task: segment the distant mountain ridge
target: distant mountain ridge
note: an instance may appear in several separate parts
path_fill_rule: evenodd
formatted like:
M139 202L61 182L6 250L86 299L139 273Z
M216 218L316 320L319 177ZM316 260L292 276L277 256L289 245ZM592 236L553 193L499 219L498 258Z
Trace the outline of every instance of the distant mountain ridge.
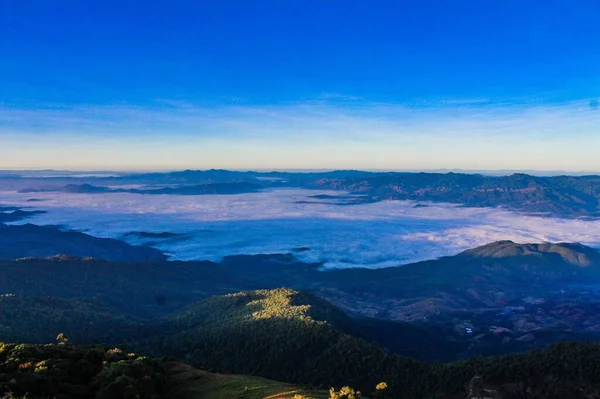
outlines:
M326 172L298 173L290 172L243 172L219 170L197 171L188 171L140 175L136 177L142 180L148 179L154 183L177 181L188 184L194 181L202 181L224 179L228 181L251 181L271 186L288 186L318 189L342 190L371 197L372 201L392 199L460 203L469 206L498 206L528 212L546 213L550 215L570 217L581 216L600 216L600 176L535 176L519 173L506 176L488 176L480 174L452 173L413 173L391 172L369 172L353 170L345 170ZM136 175L127 175L121 179L135 179ZM277 180L268 181L258 179L266 177Z
M174 172L131 174L107 177L62 178L22 180L38 187L22 188L23 182L15 183L14 178L5 181L25 192L50 191L60 191L89 193L106 192L135 192L149 194L182 194L186 195L223 194L253 192L266 187L297 187L311 189L341 190L364 196L365 200L356 203L372 202L384 200L410 200L454 203L472 207L501 207L512 210L558 217L600 217L600 176L536 176L520 173L504 176L491 176L479 174L453 173L424 173L370 172L351 170L303 173L295 172L246 172L222 170L187 170ZM166 187L154 189L109 189L108 185L139 184Z
M584 216L595 217L600 216L600 176L574 176L538 177L522 174L498 177L450 173L444 174L425 173L411 174L390 173L370 177L324 178L310 182L306 186L310 188L344 190L371 196L373 200L392 199L457 203L475 207L499 207L526 212L543 213L552 216L573 217Z
M237 194L257 192L264 188L262 185L245 182L232 182L230 183L214 183L194 185L186 185L175 187L168 187L149 189L133 189L113 188L88 184L68 184L63 187L35 189L24 189L18 191L21 193L56 192L88 194L109 193L125 193L155 195L167 194L174 195L206 195L210 194L217 195Z

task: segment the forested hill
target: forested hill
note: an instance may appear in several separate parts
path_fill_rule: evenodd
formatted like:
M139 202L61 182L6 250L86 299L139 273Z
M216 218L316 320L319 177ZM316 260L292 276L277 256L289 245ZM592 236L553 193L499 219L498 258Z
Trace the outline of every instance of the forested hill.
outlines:
M496 394L498 398L580 398L582 391L589 395L600 394L597 387L600 380L600 344L559 344L540 350L520 355L473 359L445 364L420 362L390 353L354 334L352 324L358 321L349 318L326 302L307 294L288 289L245 292L212 298L190 306L167 320L174 334L168 334L164 328L157 338L145 343L146 349L171 354L201 368L223 372L257 375L298 384L324 387L350 385L368 394L381 380L389 384L388 398L464 398L473 376L480 376L487 390ZM407 339L418 341L416 336Z
M428 373L436 370L437 366L390 354L376 345L353 333L355 322L338 309L321 299L298 291L283 288L245 292L211 298L186 308L155 327L156 337L140 344L139 350L157 355L168 353L200 368L220 372L256 375L297 384L323 387L347 385L349 381L360 390L372 389L380 380L393 381L398 387L401 381L396 377L402 374L402 389L411 395L424 389L419 381Z
M600 344L566 343L519 355L472 359L448 364L426 363L391 354L364 340L341 331L335 324L346 327L346 318L330 305L308 295L287 289L248 292L214 298L189 307L163 322L173 325L154 328L155 337L111 349L94 346L75 346L62 334L58 344L42 345L0 343L0 394L12 393L9 399L26 395L31 399L51 397L62 398L99 399L218 398L258 399L266 397L292 399L299 395L324 399L323 392L296 388L300 386L323 387L350 385L370 396L381 381L387 382L386 399L476 398L468 395L470 386L494 398L568 399L597 397L600 393ZM296 386L249 377L217 376L166 360L152 360L138 353L172 357L214 371L273 377Z
M319 264L301 263L291 255L234 256L219 262L174 262L122 263L64 257L0 262L0 292L35 297L48 296L81 301L81 309L110 310L126 316L129 321L149 321L157 317L172 315L185 307L214 295L268 288L289 287L321 297L352 316L353 334L368 339L397 353L425 360L449 361L470 356L520 352L564 340L594 340L600 337L600 293L596 288L600 282L600 257L597 250L577 244L524 244L502 241L440 259L384 269L353 269L322 271Z

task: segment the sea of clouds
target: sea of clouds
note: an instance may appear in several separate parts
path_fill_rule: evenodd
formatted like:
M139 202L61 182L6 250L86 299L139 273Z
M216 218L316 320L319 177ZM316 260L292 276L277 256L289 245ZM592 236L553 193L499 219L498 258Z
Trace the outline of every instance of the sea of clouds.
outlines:
M335 199L319 203L298 203L304 201L317 201L309 196L318 194L341 195L337 192L296 189L276 189L252 194L187 196L165 195L146 195L122 193L108 194L20 193L0 191L0 204L21 206L47 212L23 221L43 225L58 225L97 236L123 239L133 244L150 244L181 260L219 260L228 255L245 254L288 253L305 246L309 250L296 253L299 260L324 263L326 267L367 267L374 268L398 265L455 254L463 250L494 241L509 239L517 242L566 241L600 247L600 221L550 218L524 215L500 209L486 208L467 208L451 204L433 204L416 208L414 201L389 201L357 205L337 205ZM180 233L186 236L155 239L124 235L139 231L156 233L165 232ZM31 202L31 197L42 201Z

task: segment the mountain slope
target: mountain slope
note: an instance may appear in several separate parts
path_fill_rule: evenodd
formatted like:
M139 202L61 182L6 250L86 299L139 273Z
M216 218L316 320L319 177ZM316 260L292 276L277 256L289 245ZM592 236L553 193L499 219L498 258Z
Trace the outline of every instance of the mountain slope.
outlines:
M508 240L490 243L473 249L465 251L457 256L468 258L500 258L533 256L537 257L548 256L548 263L554 262L557 263L561 262L581 267L600 264L600 252L592 248L576 243L540 243L518 244ZM561 259L551 259L559 257Z
M195 369L185 364L157 359L149 359L141 355L125 352L117 348L112 349L95 346L84 346L67 343L44 345L22 344L8 344L0 342L0 395L4 398L18 398L43 399L47 398L78 399L195 399L199 398L210 399L293 399L295 395L304 395L319 399L329 398L328 392L304 389L288 384L251 376L227 375L214 374Z
M65 258L0 262L0 292L40 296L94 299L98 304L138 318L148 319L169 314L210 296L248 290L286 286L324 298L352 316L347 328L338 322L336 329L375 343L396 353L427 360L449 360L471 356L519 352L564 340L594 340L600 338L600 267L597 250L577 244L518 244L505 241L484 246L453 256L398 267L374 270L354 269L322 271L319 264L301 263L291 255L232 256L219 263L205 262L173 262L123 263ZM419 337L409 343L406 337Z
M247 292L212 298L191 306L169 319L155 330L160 331L157 337L141 349L155 353L169 353L200 368L222 372L258 375L277 380L318 386L345 385L349 380L359 387L373 387L378 383L377 379L390 379L401 369L408 373L407 378L415 383L424 365L415 361L390 355L361 339L342 332L337 326L346 327L350 319L334 307L313 296L287 289L278 289Z
M45 211L28 211L15 208L15 209L8 208L0 206L0 223L7 223L19 221L36 215L45 213Z
M7 225L0 223L0 259L14 259L28 257L44 258L60 254L81 257L89 257L113 261L137 262L158 261L164 260L168 257L157 249L146 247L133 246L119 240L106 238L99 238L75 231L62 231L53 227L47 227L30 224L20 225Z
M374 270L358 269L326 272L319 284L319 294L348 312L421 325L436 326L454 334L470 346L463 356L521 351L566 339L575 340L599 339L600 329L600 257L597 250L577 244L518 244L506 241L490 244L449 257L391 268Z
M600 351L599 344L560 344L526 354L487 358L476 358L448 364L424 363L387 353L361 339L342 332L335 326L340 322L338 311L311 296L287 289L246 292L213 298L192 306L169 320L172 334L162 330L157 338L146 344L149 350L171 354L195 365L211 370L257 375L282 381L327 387L349 385L369 393L377 383L383 380L389 383L391 398L464 398L471 378L479 374L490 388L506 398L512 398L521 391L529 393L523 397L540 398L576 398L582 390L597 392Z
M53 343L59 331L65 333L76 342L83 343L112 343L119 342L136 337L136 331L141 331L141 324L137 321L121 314L117 311L104 308L88 301L47 297L16 295L0 295L0 341L9 342L38 343Z
M452 299L458 305L483 306L505 306L515 302L520 302L526 296L541 296L545 297L557 290L576 294L578 290L574 285L590 282L600 282L600 251L578 244L561 243L557 244L520 244L509 241L501 241L486 245L452 256L395 267L371 270L367 269L348 269L331 271L323 274L326 286L391 298L417 298L421 297L444 298L448 305L452 305Z

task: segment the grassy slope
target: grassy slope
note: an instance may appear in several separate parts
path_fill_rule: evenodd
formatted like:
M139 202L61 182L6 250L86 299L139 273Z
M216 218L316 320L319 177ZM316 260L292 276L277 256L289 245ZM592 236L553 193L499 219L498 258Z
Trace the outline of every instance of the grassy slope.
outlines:
M325 399L329 397L328 392L302 389L292 385L257 377L238 375L227 375L211 373L199 370L185 364L171 361L168 365L170 379L173 385L172 394L181 399L285 399L292 398L297 394L317 399Z

